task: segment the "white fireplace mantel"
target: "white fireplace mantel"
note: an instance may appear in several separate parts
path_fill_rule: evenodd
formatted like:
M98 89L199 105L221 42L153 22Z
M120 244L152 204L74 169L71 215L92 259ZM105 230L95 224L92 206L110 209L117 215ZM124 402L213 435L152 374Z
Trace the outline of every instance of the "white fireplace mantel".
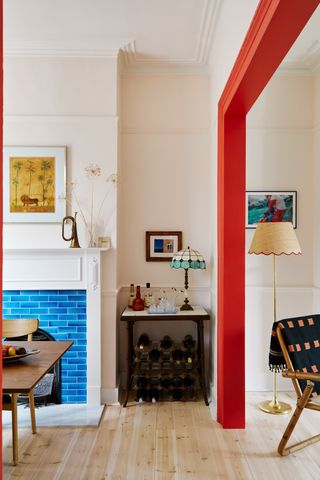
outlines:
M3 253L3 290L86 290L87 294L87 403L91 405L100 405L101 401L101 255L109 249L93 248L81 248L77 249L65 248L46 248L42 249L5 249Z

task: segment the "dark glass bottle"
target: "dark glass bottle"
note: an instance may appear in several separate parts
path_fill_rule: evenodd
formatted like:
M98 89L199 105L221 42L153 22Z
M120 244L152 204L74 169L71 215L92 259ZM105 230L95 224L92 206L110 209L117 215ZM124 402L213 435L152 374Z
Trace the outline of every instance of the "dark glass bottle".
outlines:
M136 296L134 300L133 301L132 309L135 311L140 311L144 310L144 302L141 296L140 286L138 285L136 288Z
M137 386L141 389L146 389L148 384L148 379L146 377L142 376L140 376L139 378L138 376L137 382Z
M183 393L182 389L177 388L172 390L172 398L174 401L178 401L182 399L183 395Z
M170 385L171 381L170 383L170 377L168 376L163 376L161 379L160 383L163 388L168 389Z
M184 383L182 378L178 376L174 377L173 377L171 381L171 385L175 388L178 388L183 386L183 382Z
M159 390L156 388L152 388L150 391L150 397L152 402L155 403L157 400L158 402L159 396Z
M172 353L172 358L175 362L175 363L179 365L183 359L184 358L184 354L182 350L178 349L175 349Z
M147 401L149 397L149 391L147 389L143 388L139 389L138 388L137 394L136 401L140 402L141 401Z
M160 351L158 349L154 348L149 352L149 360L152 362L158 362L160 358Z
M131 308L132 308L133 304L133 301L135 297L134 290L134 284L130 284L130 290L128 302L128 307Z
M186 349L190 349L194 348L195 344L195 342L192 335L188 334L184 336L183 343L183 344Z
M170 349L173 343L172 339L167 335L165 335L161 341L160 343L160 347L165 350L166 350Z
M192 386L194 382L194 378L190 375L186 375L184 378L184 385L188 387L191 387Z
M147 346L149 345L150 341L149 336L146 334L144 333L139 336L137 344L139 349L142 350Z
M186 363L191 364L193 363L193 359L194 353L190 350L188 350L184 352L184 358Z

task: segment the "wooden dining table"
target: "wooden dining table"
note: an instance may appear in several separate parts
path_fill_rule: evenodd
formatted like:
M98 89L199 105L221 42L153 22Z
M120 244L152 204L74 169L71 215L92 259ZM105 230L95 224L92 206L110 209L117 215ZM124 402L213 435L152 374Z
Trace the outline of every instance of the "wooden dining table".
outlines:
M39 350L39 353L21 358L15 362L3 361L3 375L2 390L3 394L11 394L11 407L13 420L12 425L14 442L13 451L13 461L15 465L18 461L18 447L17 394L28 394L44 376L73 344L71 341L15 341L13 342L3 342L3 344L11 344L15 346L24 347L27 351L34 350Z

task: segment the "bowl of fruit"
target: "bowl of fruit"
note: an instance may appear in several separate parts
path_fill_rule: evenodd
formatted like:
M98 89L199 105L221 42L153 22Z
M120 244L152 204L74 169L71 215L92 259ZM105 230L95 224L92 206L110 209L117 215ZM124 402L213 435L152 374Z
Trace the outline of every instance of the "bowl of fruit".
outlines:
M38 349L28 350L21 346L16 346L8 344L4 345L2 345L2 357L3 363L8 363L17 361L27 356L36 354L40 352Z

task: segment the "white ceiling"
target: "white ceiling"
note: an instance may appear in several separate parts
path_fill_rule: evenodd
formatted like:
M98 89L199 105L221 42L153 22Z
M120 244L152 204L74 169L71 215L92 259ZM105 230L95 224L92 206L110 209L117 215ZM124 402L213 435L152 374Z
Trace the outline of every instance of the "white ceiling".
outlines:
M83 55L104 56L115 55L120 47L125 51L125 61L127 69L144 68L183 68L200 69L206 66L218 7L220 0L4 0L4 39L5 53L11 55L27 54L40 55L46 53L53 55Z
M124 51L125 69L129 71L182 71L196 73L206 72L209 54L216 23L219 19L219 9L222 3L239 0L4 0L4 46L6 55L100 56L116 56L120 47ZM312 72L320 67L320 9L319 7L287 56L280 69L294 72Z

